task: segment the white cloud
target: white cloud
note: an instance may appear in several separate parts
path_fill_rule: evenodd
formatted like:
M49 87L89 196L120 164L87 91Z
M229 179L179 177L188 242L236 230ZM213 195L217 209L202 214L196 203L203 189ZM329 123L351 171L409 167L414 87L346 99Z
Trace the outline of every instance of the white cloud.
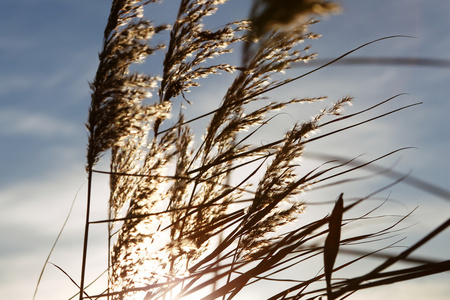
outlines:
M65 121L57 119L49 115L37 112L30 112L23 110L6 109L1 111L0 112L0 134L5 136L24 135L26 136L51 137L55 135L61 135L72 134L76 132L77 128L71 124Z
M12 35L7 37L4 36L0 37L0 47L1 51L9 51L13 52L18 51L29 49L33 47L39 43L39 39L21 38L23 37L13 36Z
M1 249L0 264L2 266L0 274L0 288L2 292L2 299L31 299L40 271L47 256L67 215L72 201L76 195L78 189L85 180L85 175L81 167L77 173L73 167L69 167L64 171L52 176L28 181L18 182L12 185L4 187L0 190L0 197L3 208L0 212L0 227L5 231L0 240ZM50 261L61 267L78 281L81 257L84 224L86 184L83 184L77 198L70 218ZM67 277L52 265L48 264L37 299L54 300L68 298L77 292L73 285ZM100 274L105 268L106 264L104 247L106 243L105 228L101 226L92 229L89 253L89 268L90 274ZM102 197L109 193L99 186L107 186L107 177L100 177L95 189L95 200L92 207L93 218L105 219L105 201Z

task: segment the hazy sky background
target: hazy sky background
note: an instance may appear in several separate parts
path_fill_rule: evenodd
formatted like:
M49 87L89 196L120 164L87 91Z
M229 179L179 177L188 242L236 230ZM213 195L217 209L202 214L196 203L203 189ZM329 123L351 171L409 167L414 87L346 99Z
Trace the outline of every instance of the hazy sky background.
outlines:
M110 0L1 0L0 7L2 11L0 41L0 199L0 290L2 299L31 299L42 265L64 221L77 191L81 188L71 217L51 260L79 281L86 190L85 159L86 132L84 126L90 101L88 82L93 79L98 63L97 53L101 50L102 37L110 7ZM400 93L408 93L378 112L417 102L423 104L341 135L324 140L312 147L322 153L338 153L349 157L364 154L370 159L402 147L414 147L418 149L403 152L385 165L396 162L396 170L406 172L442 187L450 187L450 143L449 92L450 68L407 66L342 66L328 68L286 87L279 96L330 96L331 101L348 94L356 98L348 113L360 110ZM324 35L320 40L309 42L321 58L336 57L368 41L391 35L409 35L417 38L399 38L382 41L359 51L352 56L391 57L418 57L450 59L450 0L425 0L367 1L347 0L342 2L343 14L326 18L311 29ZM396 202L392 206L404 214L419 206L408 225L413 226L401 236L408 236L404 243L409 244L448 218L450 202L405 185L398 185L388 191ZM448 273L424 279L358 293L349 299L448 299L450 292ZM37 298L49 300L69 299L77 290L68 279L52 265L48 265ZM91 274L96 274L105 267L103 247L106 243L106 231L102 228L93 230L88 262ZM193 116L214 107L211 99L220 101L221 81L212 80L189 96L204 104L197 104ZM450 235L446 232L418 254L426 257L446 260L450 251ZM249 1L230 0L214 22L246 16ZM385 179L345 192L352 196L365 195L390 181ZM104 218L106 211L105 196L94 201L93 218ZM277 122L293 123L298 119L309 119L303 111L289 110L290 116ZM98 178L96 195L107 195L106 178ZM295 68L288 74L294 76L309 69ZM165 0L174 8L179 1ZM258 296L255 291L252 298L263 299L264 293ZM165 13L157 16L169 19L172 15ZM335 199L335 194L328 194L329 200ZM157 11L163 11L164 3Z

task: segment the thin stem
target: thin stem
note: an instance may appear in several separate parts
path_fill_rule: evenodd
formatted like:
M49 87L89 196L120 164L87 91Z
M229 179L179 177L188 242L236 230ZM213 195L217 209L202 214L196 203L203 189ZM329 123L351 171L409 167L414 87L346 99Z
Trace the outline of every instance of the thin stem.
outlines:
M83 247L82 266L81 272L80 289L80 295L79 300L83 300L84 286L85 278L85 274L87 255L88 238L89 232L89 228L90 208L91 196L92 176L93 172L92 171L92 167L89 167L88 174L88 189L87 193L86 214L85 228L84 239Z
M108 228L107 230L108 232L108 239L107 243L108 251L108 255L107 262L108 260L107 279L107 290L108 294L110 291L111 283L111 249L112 233L112 229L113 223L109 223L107 224ZM112 220L112 213L110 208L108 211L108 219ZM107 300L111 299L110 298L110 296L108 295Z

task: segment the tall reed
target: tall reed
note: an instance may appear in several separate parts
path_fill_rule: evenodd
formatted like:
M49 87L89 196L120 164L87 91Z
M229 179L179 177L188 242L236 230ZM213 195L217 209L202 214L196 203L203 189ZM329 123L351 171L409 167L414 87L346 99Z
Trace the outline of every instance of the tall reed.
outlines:
M287 78L280 76L295 63L309 61L315 57L302 42L320 37L309 31L317 16L338 11L337 3L317 0L291 1L255 1L249 20L234 20L216 29L206 29L205 17L214 14L227 0L181 0L176 18L172 25L157 25L145 19L144 8L160 1L114 0L104 35L98 70L91 85L92 97L88 120L87 170L89 181L85 234L79 299L106 297L113 299L176 299L195 294L198 299L231 299L250 286L266 281L282 280L276 277L291 268L301 273L301 263L324 254L324 270L302 282L290 278L267 298L282 299L318 298L324 295L333 300L361 289L442 272L450 269L450 262L422 262L419 267L385 271L392 264L407 257L420 243L393 257L365 275L346 279L333 279L333 273L349 266L368 256L376 256L378 252L360 254L358 258L338 266L334 265L341 245L358 243L384 237L398 224L394 223L381 230L341 239L341 228L350 222L343 214L376 193L350 202L341 194L332 213L306 225L292 226L305 209L300 194L325 182L340 184L335 179L367 166L397 151L361 164L351 159L331 161L307 171L299 161L307 144L365 123L373 119L339 128L327 134L316 134L318 129L350 119L393 99L354 114L342 116L342 109L352 101L351 97L345 97L322 109L309 120L297 123L280 138L261 145L252 144L251 140L271 122L274 112L286 107L327 100L323 97L267 101L267 93L303 77ZM93 172L101 172L110 174L109 219L101 222L108 223L110 252L108 271L108 288L102 294L86 296L85 277L89 230L93 222L89 215ZM175 103L186 102L188 110L197 99L187 96L189 91L199 86L199 79L225 72L236 74L216 109L195 119L186 119L183 109L174 114ZM150 75L132 70L133 66L159 51L166 51L161 74ZM215 63L218 57L240 47L243 53L241 65ZM211 118L198 144L191 123L199 118ZM95 170L95 166L106 151L111 153L110 171ZM169 31L170 38L166 45L153 45L153 35ZM447 222L424 239L429 238L448 227ZM153 93L158 99L149 101ZM376 119L393 112L379 114Z

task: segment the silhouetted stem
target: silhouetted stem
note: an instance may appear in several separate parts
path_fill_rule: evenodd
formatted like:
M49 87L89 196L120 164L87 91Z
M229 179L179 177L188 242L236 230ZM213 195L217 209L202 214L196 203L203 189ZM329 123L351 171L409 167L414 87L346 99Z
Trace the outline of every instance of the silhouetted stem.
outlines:
M92 174L92 169L93 168L89 167L88 174L88 189L87 193L86 214L85 228L84 237L83 247L82 266L81 272L80 289L80 300L83 300L84 285L85 279L85 274L87 255L88 238L89 234L89 226L90 208L91 196Z

